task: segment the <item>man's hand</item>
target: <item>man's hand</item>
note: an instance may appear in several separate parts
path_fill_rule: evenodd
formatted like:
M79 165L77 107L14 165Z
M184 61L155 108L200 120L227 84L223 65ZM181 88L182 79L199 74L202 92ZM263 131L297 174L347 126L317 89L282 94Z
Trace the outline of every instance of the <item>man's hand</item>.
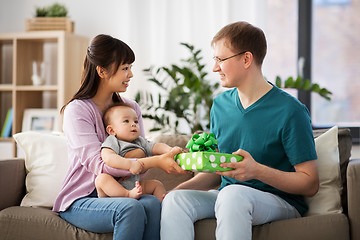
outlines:
M216 173L220 175L230 177L240 181L245 181L257 178L257 174L258 170L261 165L253 159L253 157L247 151L240 149L236 151L231 154L243 156L243 160L239 162L229 163L224 163L220 164L220 167L229 168L234 168L234 170L226 171L217 171Z

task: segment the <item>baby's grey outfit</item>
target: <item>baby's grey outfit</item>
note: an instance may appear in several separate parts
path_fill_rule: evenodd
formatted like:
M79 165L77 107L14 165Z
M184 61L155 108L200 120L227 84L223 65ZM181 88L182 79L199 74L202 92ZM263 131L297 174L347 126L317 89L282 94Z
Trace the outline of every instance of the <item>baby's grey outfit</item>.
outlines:
M146 157L151 156L152 154L152 149L155 143L147 140L140 136L132 142L128 142L120 140L119 140L113 135L109 135L105 140L102 145L101 148L105 147L108 148L112 149L113 151L121 156L123 156L129 151L140 148L145 153ZM126 179L120 182L121 185L128 190L132 190L135 186L135 182L140 180L140 176L138 175L131 175Z

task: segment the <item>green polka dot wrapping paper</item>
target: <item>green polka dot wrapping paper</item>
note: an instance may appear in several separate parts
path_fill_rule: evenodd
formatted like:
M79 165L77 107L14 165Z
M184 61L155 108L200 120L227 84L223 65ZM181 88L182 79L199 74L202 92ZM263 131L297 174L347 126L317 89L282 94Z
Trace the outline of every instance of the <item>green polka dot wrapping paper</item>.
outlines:
M226 168L220 167L220 163L240 162L243 158L242 156L230 154L221 153L207 152L191 152L189 153L181 153L176 155L175 160L179 166L183 168L184 170L188 170L196 172L205 172L226 171L233 170L233 168Z

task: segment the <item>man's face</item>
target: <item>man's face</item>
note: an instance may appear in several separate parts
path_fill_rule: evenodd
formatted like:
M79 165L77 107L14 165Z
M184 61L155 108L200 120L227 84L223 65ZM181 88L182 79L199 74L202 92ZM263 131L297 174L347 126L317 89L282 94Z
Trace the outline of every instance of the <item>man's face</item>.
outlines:
M237 87L242 77L243 73L243 53L233 52L227 45L225 39L221 39L214 44L214 55L215 63L213 68L213 72L218 72L220 76L221 85L228 88Z

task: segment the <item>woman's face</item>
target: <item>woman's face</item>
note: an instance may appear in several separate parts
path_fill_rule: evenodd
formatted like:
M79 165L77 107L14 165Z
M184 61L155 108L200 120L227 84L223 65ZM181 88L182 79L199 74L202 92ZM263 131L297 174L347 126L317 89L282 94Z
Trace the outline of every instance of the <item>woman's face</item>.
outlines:
M132 64L121 64L117 70L116 73L111 76L108 77L108 84L112 92L124 92L126 91L129 84L130 79L133 77L133 74L131 70Z

